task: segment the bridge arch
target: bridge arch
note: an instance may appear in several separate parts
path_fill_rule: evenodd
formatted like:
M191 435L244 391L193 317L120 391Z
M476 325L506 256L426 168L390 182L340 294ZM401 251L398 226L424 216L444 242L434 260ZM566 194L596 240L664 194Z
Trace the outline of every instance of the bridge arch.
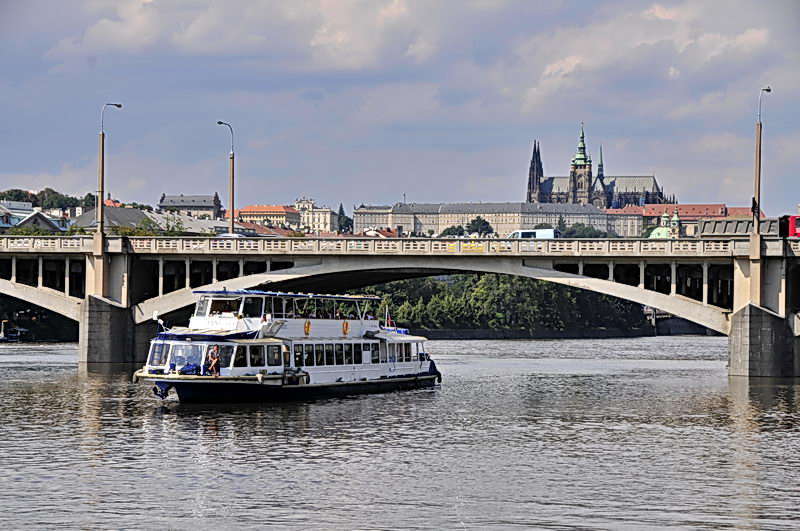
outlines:
M517 258L447 257L423 256L333 256L322 258L319 263L271 272L249 275L211 284L193 289L246 289L271 283L278 289L304 282L324 281L326 289L314 291L335 291L337 278L357 277L358 283L347 287L354 288L396 279L458 273L494 273L520 276L555 283L608 295L652 307L688 320L727 335L730 328L727 312L680 295L669 295L607 280L588 277L554 270L550 261L527 263ZM141 302L134 307L134 316L136 324L144 322L151 318L154 311L164 314L193 304L195 299L190 289L184 289Z
M45 287L35 287L3 279L0 279L0 293L32 304L54 312L73 320L79 321L80 317L82 300L72 297L68 297L62 292Z

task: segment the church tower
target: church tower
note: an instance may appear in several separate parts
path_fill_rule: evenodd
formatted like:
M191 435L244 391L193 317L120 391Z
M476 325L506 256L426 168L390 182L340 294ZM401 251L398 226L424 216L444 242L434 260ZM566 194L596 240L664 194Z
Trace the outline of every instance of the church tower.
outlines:
M597 170L597 176L593 184L591 192L591 203L601 209L610 207L609 195L604 180L604 170L602 146L600 144L599 159Z
M541 202L541 182L544 176L540 153L540 148L538 142L534 141L533 151L529 171L529 176L526 201L529 203L537 203Z
M568 202L575 204L588 204L590 201L590 197L592 186L592 165L591 156L586 153L585 137L583 123L582 121L579 142L577 148L576 153L571 162L568 190Z

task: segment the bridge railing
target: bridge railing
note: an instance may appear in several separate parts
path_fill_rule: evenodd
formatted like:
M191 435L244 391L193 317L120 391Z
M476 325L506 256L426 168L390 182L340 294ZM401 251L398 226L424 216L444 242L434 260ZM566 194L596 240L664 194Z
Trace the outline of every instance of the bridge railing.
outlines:
M564 239L542 240L511 239L417 238L388 239L370 238L224 238L202 237L123 237L109 236L107 240L107 250L112 253L127 252L146 254L189 254L296 255L309 254L392 255L451 255L470 256L479 255L536 257L580 256L631 257L692 257L696 256L709 257L746 256L749 252L749 241L745 239L689 239L663 240L639 239ZM93 245L92 236L0 236L0 253L90 253ZM763 251L767 256L800 255L800 240L773 239L765 239Z
M92 248L92 240L91 236L5 236L0 237L0 252L24 252L53 253L64 253L91 252Z
M692 240L604 239L600 240L578 239L533 240L511 239L434 239L414 238L404 239L345 238L198 238L130 237L129 242L134 253L177 254L359 254L380 255L480 255L543 256L731 256L734 252L734 242L730 240Z

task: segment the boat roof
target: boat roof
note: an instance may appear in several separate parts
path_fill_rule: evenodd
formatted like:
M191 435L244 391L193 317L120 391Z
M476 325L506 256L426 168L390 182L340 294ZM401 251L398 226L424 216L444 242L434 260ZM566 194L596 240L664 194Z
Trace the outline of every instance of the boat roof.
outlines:
M239 296L246 295L268 296L305 299L322 299L346 301L380 301L382 297L371 295L328 294L299 293L272 291L250 290L194 290L193 294L204 295Z

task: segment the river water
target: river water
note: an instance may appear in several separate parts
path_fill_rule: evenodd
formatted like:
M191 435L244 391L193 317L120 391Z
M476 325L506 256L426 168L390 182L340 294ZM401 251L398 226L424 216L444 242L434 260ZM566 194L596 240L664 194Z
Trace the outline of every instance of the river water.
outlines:
M442 388L340 399L256 406L190 406L154 398L146 385L133 385L127 372L78 370L76 345L7 345L0 347L0 524L5 528L165 528L194 529L244 527L290 529L581 529L706 528L782 529L797 527L800 502L800 383L727 378L725 337L670 337L612 340L504 341L432 341L428 346L444 377Z

